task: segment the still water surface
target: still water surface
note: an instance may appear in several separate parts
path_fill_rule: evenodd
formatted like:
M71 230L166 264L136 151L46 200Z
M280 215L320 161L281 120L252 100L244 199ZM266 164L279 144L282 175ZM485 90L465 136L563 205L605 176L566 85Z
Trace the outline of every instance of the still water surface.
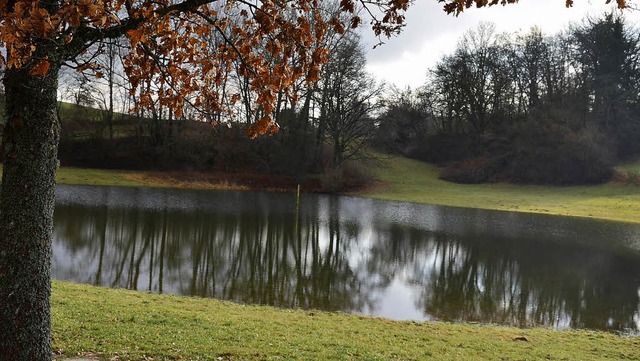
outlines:
M523 327L587 328L629 332L640 331L640 225L572 218L444 207L321 195L303 195L297 215L294 195L250 192L170 190L103 187L61 186L57 188L52 270L54 279L90 284L155 292L209 297L281 307L338 311L405 320L430 320L493 323Z

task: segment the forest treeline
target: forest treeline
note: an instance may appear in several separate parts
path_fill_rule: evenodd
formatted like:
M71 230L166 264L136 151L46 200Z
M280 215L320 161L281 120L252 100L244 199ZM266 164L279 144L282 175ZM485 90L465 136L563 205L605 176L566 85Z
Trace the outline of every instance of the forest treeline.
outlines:
M110 82L104 83L105 74L98 80L75 74L67 82L68 95L76 106L62 104L63 132L60 147L60 159L63 164L124 169L211 170L225 173L267 175L289 178L290 182L306 185L308 189L332 191L363 186L369 180L364 167L357 161L366 158L366 150L375 134L374 112L382 106L383 86L377 83L365 70L365 53L359 35L353 32L333 36L328 62L322 67L319 81L309 84L301 81L294 97L283 93L278 95L277 106L270 115L279 127L266 134L254 137L251 128L266 114L256 101L256 94L250 91L247 79L231 73L228 88L229 103L236 97L239 101L227 111L203 115L197 107L187 106L180 118L168 109L159 106L148 111L126 112L135 106L137 99L126 88L110 90L113 94L105 92ZM127 104L120 113L112 109L119 101L108 98L118 91L122 92L119 103Z
M597 17L587 18L559 34L548 36L535 27L525 34L498 34L492 24L482 24L464 35L453 53L445 56L429 72L426 84L416 91L398 91L379 120L379 129L376 139L378 146L388 151L439 164L445 167L442 177L456 182L469 183L504 181L522 183L566 185L603 182L610 178L616 162L628 159L640 153L639 63L639 34L619 13L610 13Z
M451 181L469 183L506 181L520 183L568 185L608 181L616 163L640 154L640 48L640 35L619 13L610 13L586 19L557 35L545 35L537 27L524 34L498 34L492 24L482 24L466 33L453 53L442 57L435 67L417 72L427 75L425 84L417 89L388 89L366 72L365 50L359 35L353 31L331 33L326 43L308 46L328 49L328 62L321 67L318 82L308 83L302 78L291 93L280 92L270 115L277 122L279 130L253 139L250 127L266 116L247 78L240 75L241 64L225 69L228 77L217 92L228 109L205 113L188 99L179 115L152 98L150 110L137 107L148 87L156 87L158 94L172 94L170 82L155 78L132 89L124 71L128 48L118 39L99 44L92 62L99 65L81 72L71 68L61 73L59 98L74 105L61 102L62 135L59 154L62 165L127 169L202 170L287 177L294 184L307 184L310 189L334 191L363 185L369 180L363 162L372 148L443 165L442 177ZM336 2L326 2L328 18L339 13ZM211 35L211 47L224 43L224 38Z

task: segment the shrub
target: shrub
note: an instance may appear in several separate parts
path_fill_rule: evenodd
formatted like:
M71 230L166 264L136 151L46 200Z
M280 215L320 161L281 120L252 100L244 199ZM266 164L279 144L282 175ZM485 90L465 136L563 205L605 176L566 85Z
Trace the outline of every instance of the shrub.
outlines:
M495 177L496 170L492 160L489 157L483 156L470 159L466 159L458 162L453 162L446 165L439 178L457 183L470 184L484 183L489 181Z
M584 125L584 121L574 115L549 109L538 109L529 114L527 118L514 124L508 129L496 134L487 132L476 137L470 137L467 144L471 144L466 157L446 164L441 178L460 183L475 183L505 181L517 183L566 185L599 183L608 180L612 175L615 156L615 145L606 134L594 125ZM456 144L452 139L441 136L439 140L447 156L464 156L463 150L456 149ZM430 146L439 143L431 141ZM465 143L458 141L458 146Z
M343 189L343 181L342 174L341 170L338 170L330 168L323 173L319 177L320 191L328 193L337 193Z
M632 119L625 119L625 121L619 122L614 125L614 129L612 131L612 135L616 140L617 156L621 159L628 159L632 158L640 153L640 120L634 118Z
M614 161L611 141L594 127L587 127L575 131L564 125L558 123L542 124L531 119L517 126L517 135L514 141L513 156L508 165L506 171L509 180L518 183L566 185L597 183L605 181L611 177Z
M480 136L473 134L437 134L426 137L421 143L407 149L406 156L424 161L441 165L453 162L458 162L467 159L485 155L485 147Z
M320 187L319 191L327 193L336 193L361 188L371 184L373 178L369 171L365 167L363 163L358 161L345 161L341 169L327 168L318 178Z
M373 177L369 171L366 167L365 164L359 161L345 161L342 168L342 172L343 186L344 190L351 190L360 188L364 187L368 185L373 181Z

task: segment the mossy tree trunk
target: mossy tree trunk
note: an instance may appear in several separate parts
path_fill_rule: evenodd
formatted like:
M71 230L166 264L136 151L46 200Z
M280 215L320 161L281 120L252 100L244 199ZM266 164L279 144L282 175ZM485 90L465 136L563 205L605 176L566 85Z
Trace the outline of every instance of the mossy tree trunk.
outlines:
M56 105L58 67L52 64L45 76L32 76L27 69L7 69L4 80L6 95L6 124L4 129L2 149L4 158L3 173L0 198L0 361L52 360L50 316L50 266L54 203L55 177L60 126L58 120Z

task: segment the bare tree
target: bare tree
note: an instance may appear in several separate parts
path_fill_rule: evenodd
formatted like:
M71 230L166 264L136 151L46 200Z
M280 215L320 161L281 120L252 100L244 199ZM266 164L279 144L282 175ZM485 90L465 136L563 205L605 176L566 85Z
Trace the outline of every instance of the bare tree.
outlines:
M335 169L339 169L344 161L356 157L370 140L374 134L374 125L371 117L373 112L380 107L379 97L381 96L383 88L362 68L365 63L365 55L358 35L353 33L348 37L344 38L339 44L328 63L324 66L320 82L319 104L321 116L320 120L326 128L327 141L332 148L333 155L332 164Z

